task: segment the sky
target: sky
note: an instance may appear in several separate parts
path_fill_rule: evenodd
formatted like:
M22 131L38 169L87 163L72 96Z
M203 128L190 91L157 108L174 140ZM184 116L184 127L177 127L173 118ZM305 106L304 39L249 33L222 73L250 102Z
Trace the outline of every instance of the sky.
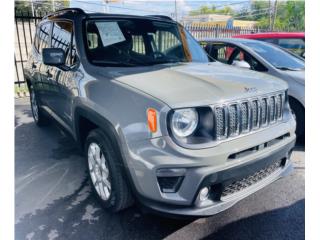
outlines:
M120 13L124 14L143 15L150 15L155 14L166 15L171 17L175 17L175 0L117 0L117 2L111 2L115 0L111 0L107 7L103 0L94 0L90 1L78 0L70 0L70 7L79 7L87 11L100 12ZM210 7L213 3L216 7L221 8L225 6L229 6L235 9L237 9L248 6L250 1L240 0L176 0L177 8L177 13L178 19L187 14L191 10L197 9L201 6L206 5Z

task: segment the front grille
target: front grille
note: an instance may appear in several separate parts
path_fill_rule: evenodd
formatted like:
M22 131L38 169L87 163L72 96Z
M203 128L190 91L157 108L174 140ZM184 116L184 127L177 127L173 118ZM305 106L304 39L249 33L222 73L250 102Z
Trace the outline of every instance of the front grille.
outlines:
M250 126L249 123L249 109L248 102L244 102L242 103L241 104L241 111L240 109L241 115L241 131L248 131Z
M253 100L251 106L252 116L251 114L252 118L252 128L256 128L259 127L259 116L260 110L259 101L257 100Z
M279 95L281 94L277 95L275 99L276 107L276 117L277 119L281 119L282 118L282 114L283 110L282 111L283 105L282 106L283 99L283 95Z
M270 121L271 123L275 122L276 114L275 116L276 110L275 102L275 98L273 95L271 98L270 96L269 103L269 110L270 108L269 113Z
M278 121L282 119L283 112L284 98L284 93L280 93L267 96L261 98L244 100L234 103L222 105L214 107L215 124L215 128L216 139L218 140L236 136L240 134L249 132L260 128L265 127Z
M229 109L229 121L228 123L229 135L233 135L237 134L238 130L238 123L239 119L237 106L235 103L234 105L230 105L228 111Z
M267 99L265 98L264 97L261 101L261 125L266 125L267 123L267 109L268 111Z
M226 186L223 190L221 194L221 198L225 197L238 192L245 189L246 188L251 186L264 179L276 171L276 170L280 168L282 164L282 160L279 160L268 166L258 171L253 174L246 177L240 180L232 182L231 184Z
M221 107L217 107L215 110L216 130L216 136L218 140L226 135L226 123L225 125L226 119L225 108Z

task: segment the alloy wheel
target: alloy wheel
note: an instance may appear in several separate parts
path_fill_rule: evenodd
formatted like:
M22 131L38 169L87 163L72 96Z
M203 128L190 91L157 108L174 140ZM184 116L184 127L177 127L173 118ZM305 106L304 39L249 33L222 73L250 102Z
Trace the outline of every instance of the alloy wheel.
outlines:
M99 145L98 144L93 142L89 145L88 150L88 162L91 180L99 196L105 201L109 199L111 194L111 184L109 170L108 166L106 162L105 157Z

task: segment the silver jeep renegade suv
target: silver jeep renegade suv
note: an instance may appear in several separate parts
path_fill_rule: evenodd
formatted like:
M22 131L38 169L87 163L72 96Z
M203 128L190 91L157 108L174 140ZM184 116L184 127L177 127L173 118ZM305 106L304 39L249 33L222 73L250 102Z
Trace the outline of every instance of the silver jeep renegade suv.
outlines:
M288 106L287 84L270 76L209 61L206 54L191 35L180 25L167 17L159 16L141 16L102 14L88 14L79 9L65 9L45 17L37 27L32 51L25 72L30 94L32 113L37 126L44 125L50 116L59 122L74 138L84 151L93 191L104 207L112 211L118 211L131 205L135 199L149 209L174 215L205 216L215 214L230 207L240 200L273 182L292 170L290 155L295 143L295 121Z

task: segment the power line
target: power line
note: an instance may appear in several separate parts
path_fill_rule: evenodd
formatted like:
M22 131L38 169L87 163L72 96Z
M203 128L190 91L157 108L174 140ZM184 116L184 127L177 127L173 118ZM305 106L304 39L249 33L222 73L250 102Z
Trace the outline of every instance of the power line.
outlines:
M245 13L239 13L235 15L232 16L235 17L240 16L244 16L251 15L253 12L254 14L262 11L263 11L263 12L271 10L268 8L263 8L265 9L261 9L252 11Z
M263 13L251 14L246 15L238 17L237 18L237 19L248 18L246 17L256 16L265 15L269 12L261 12Z
M211 4L215 6L214 7L218 8L228 6L237 5L245 3L249 3L251 1L247 0L249 1L236 2L227 4L215 5L213 4L215 3ZM198 2L196 1L191 1L194 2Z

